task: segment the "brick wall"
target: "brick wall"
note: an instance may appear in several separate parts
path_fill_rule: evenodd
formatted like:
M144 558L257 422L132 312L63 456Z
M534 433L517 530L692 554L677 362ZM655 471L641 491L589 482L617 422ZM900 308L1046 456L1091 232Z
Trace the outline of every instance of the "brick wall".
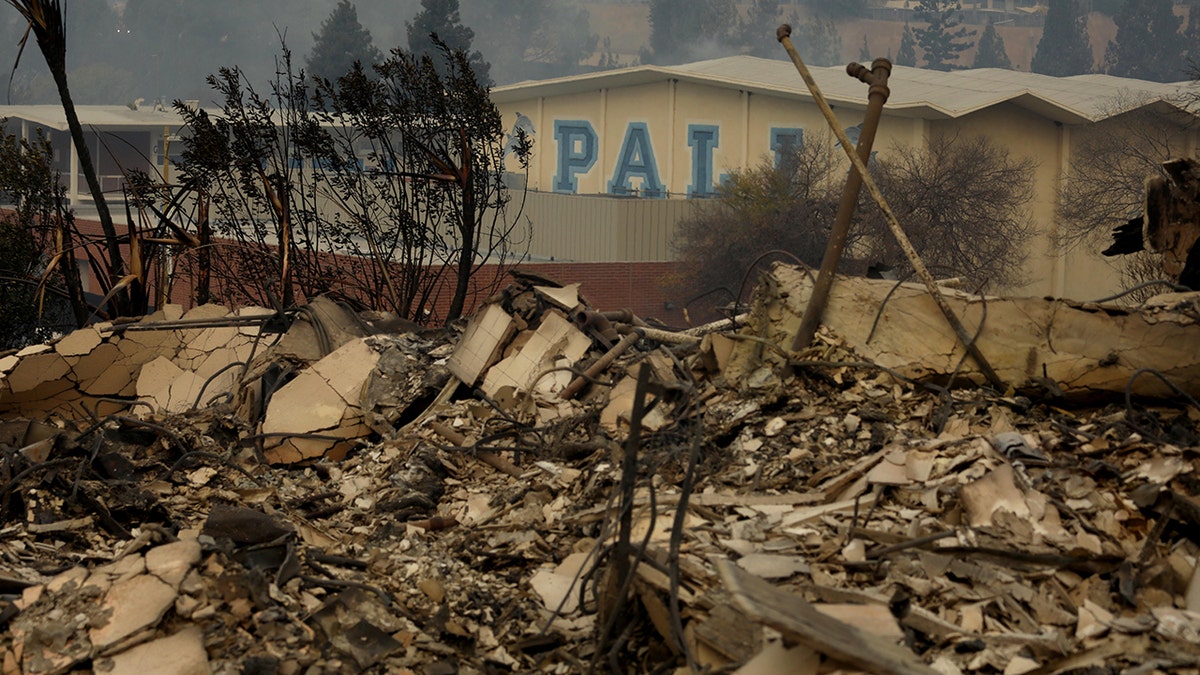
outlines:
M601 311L629 309L638 317L657 319L670 326L685 326L681 299L670 296L667 286L670 277L679 267L679 262L540 262L519 264L516 269L550 279L564 285L579 283L581 294L591 307ZM511 278L496 279L501 270L494 266L484 266L473 279L466 310L468 315L495 290L511 282ZM194 295L191 280L185 272L188 266L186 259L180 259L171 295L171 301L187 307L194 305ZM453 292L453 277L448 274L436 293L430 318L433 323L446 315ZM101 240L100 224L80 219L78 226L82 232ZM100 287L95 274L100 270L92 269L91 290L96 293ZM126 226L118 225L118 233L125 234ZM693 321L711 318L692 315ZM122 247L127 258L129 247ZM194 253L185 253L184 257L194 257Z

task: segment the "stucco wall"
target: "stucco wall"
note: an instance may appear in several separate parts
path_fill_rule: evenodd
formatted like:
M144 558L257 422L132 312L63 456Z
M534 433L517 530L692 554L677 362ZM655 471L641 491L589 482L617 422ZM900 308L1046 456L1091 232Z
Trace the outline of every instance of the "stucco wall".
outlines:
M815 103L694 83L664 81L657 83L500 103L505 124L512 124L518 111L539 111L535 125L535 159L531 168L531 189L590 195L613 192L613 180L631 176L630 185L644 186L648 174L657 177L669 198L696 193L695 178L707 174L713 186L732 170L770 159L782 135L799 128L807 140L831 135ZM935 134L985 135L1015 156L1033 159L1035 195L1028 209L1038 232L1028 244L1021 285L993 290L1016 295L1050 295L1087 300L1109 294L1120 287L1119 262L1103 259L1095 246L1061 250L1055 243L1059 231L1055 211L1058 190L1072 157L1072 135L1081 133L1083 127L1061 124L1018 105L1003 102L956 118L914 117L911 111L886 111L880 126L875 147L884 156L900 145L922 144ZM553 239L555 258L587 260L597 244L584 241L572 252L569 237L558 236L588 221L587 209L559 209L557 219L539 217L540 206L529 210L534 228L534 256L550 250L538 242ZM574 181L570 186L561 181L564 171L560 140L572 140L571 153L585 150L577 139L555 132L556 122L587 122L595 132L595 150L585 171L577 159L567 159ZM849 129L862 122L863 108L839 105L835 110L842 127ZM705 153L697 151L696 127L715 127L717 131ZM1179 146L1195 149L1197 131L1179 131L1180 137L1193 136ZM645 151L630 153L626 144L643 142ZM615 242L602 248L620 250L630 248ZM659 237L673 237L673 225L657 225L671 231ZM1119 133L1119 125L1111 124L1112 133ZM697 163L708 163L698 173ZM648 228L629 228L643 233Z

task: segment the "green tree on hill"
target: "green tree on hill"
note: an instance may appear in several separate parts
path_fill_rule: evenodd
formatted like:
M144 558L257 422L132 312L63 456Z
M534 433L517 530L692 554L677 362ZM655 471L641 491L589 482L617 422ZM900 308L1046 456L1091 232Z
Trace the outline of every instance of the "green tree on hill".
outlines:
M473 49L472 45L475 35L474 31L461 22L458 0L422 0L421 4L422 8L411 22L406 22L407 37L410 51L417 57L431 56L440 76L446 76L446 66L443 60L439 58L440 52L432 36L436 35L451 51L460 50L468 55L472 71L480 82L490 85L492 81L490 75L490 65L484 61L481 53Z
M919 0L915 10L915 17L918 21L927 22L927 27L915 29L916 40L923 52L924 66L936 70L949 70L954 68L960 54L969 49L973 43L971 39L977 32L962 25L961 0Z
M1112 75L1161 82L1171 82L1185 79L1186 57L1189 50L1180 31L1182 18L1174 14L1172 0L1127 0L1114 18L1117 28L1115 39L1108 44L1104 59L1104 71Z
M309 74L331 80L349 73L356 60L366 68L383 60L381 52L373 44L370 32L359 23L356 6L347 0L340 0L328 18L322 22L319 32L313 34L315 44L306 61Z
M738 24L738 12L733 0L649 0L650 50L642 60L664 65L676 64L699 58L714 56L728 46L732 33Z
M498 83L509 83L527 79L537 79L575 74L580 71L580 64L594 54L600 41L599 36L591 31L589 12L582 6L550 0L474 0L463 6L463 19L469 25L486 26L487 30L475 36L475 46L491 66L492 79Z
M1093 67L1093 58L1087 26L1087 14L1081 0L1050 0L1042 35L1031 63L1031 71L1038 73L1061 77L1089 73Z
M998 34L994 26L993 22L989 21L979 40L978 49L972 64L972 68L994 68L1011 69L1012 67L1010 59L1006 51L1003 40Z
M745 18L739 20L736 36L736 45L740 50L755 56L774 58L779 58L781 51L774 36L780 21L781 9L779 0L752 0Z
M807 63L817 66L827 66L842 64L841 52L842 48L841 38L836 26L832 19L815 16L803 21L794 15L791 22L794 27L793 40L800 55Z
M904 28L899 48L894 61L896 65L915 67L917 63L916 48L916 39L912 30L906 21Z

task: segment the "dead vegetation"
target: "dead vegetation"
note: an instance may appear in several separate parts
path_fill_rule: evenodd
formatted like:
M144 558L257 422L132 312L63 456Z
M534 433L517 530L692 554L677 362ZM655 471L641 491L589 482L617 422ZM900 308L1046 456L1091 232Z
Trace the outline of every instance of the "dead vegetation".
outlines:
M830 326L800 355L786 351L807 281L779 265L758 288L752 312L738 322L682 332L647 326L626 312L595 312L573 288L525 276L478 311L459 334L398 332L388 316L357 314L323 300L290 315L210 307L89 329L0 359L2 432L0 566L3 671L14 673L430 673L541 672L938 673L1196 672L1200 661L1200 586L1197 582L1197 387L1194 375L1141 371L1155 350L1124 349L1122 339L1150 342L1154 326L1166 326L1173 346L1196 340L1197 295L1174 295L1168 311L1051 307L1049 326L1074 327L1074 312L1095 315L1088 341L1110 340L1129 382L1074 388L1052 370L1006 368L1004 302L991 300L978 340L1009 390L980 388L951 346L941 358L952 370L906 366L903 344L923 357L938 353L934 306L915 309L904 284L883 307L857 289L858 314L839 305L839 281L829 304ZM843 319L878 312L875 335L866 341ZM1101 373L1115 364L1080 360L1079 369ZM1078 346L1049 332L1059 356ZM898 319L925 312L925 329Z

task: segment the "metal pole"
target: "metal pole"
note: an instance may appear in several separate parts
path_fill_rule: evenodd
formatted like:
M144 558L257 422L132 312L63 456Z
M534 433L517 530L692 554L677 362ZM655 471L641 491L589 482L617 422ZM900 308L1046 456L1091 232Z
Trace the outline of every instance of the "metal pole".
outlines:
M838 266L844 250L852 219L863 182L862 177L857 168L852 166L847 178L835 222L815 284L797 334L792 346L792 351L797 352L805 348L811 343L822 317ZM890 94L888 79L892 66L889 60L881 58L874 61L870 70L858 63L852 63L847 66L847 74L869 84L868 103L857 147L858 156L864 164L868 163L884 105Z
M867 168L865 163L859 158L818 86L790 40L791 27L784 23L777 31L777 38L786 50L817 104L853 165L862 176L863 183L880 208L895 239L958 338L990 384L997 389L1004 389L1004 384L948 304L938 288L936 282L902 229L897 218Z

